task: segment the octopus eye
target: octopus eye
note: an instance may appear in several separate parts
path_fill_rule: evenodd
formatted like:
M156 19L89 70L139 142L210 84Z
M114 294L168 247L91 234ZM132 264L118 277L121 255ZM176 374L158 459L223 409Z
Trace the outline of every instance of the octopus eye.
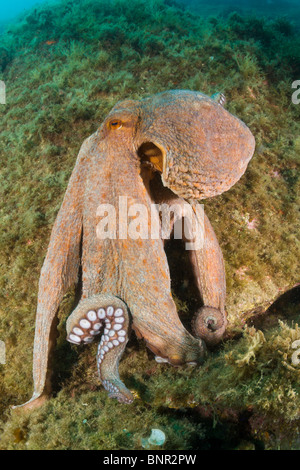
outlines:
M121 128L123 124L121 120L113 120L109 122L109 128L115 130L119 129Z

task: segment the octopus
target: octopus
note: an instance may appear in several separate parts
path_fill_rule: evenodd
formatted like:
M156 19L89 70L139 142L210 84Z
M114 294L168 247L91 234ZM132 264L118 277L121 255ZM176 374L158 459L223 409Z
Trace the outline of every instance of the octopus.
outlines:
M55 345L57 312L64 295L71 286L80 285L80 300L67 320L67 340L76 345L87 345L101 335L97 353L97 366L101 383L110 396L122 403L132 403L134 396L120 378L118 366L132 330L143 340L159 362L167 362L174 366L203 363L210 348L222 340L227 324L225 304L226 284L223 256L214 231L205 213L198 210L199 200L219 195L233 186L241 177L254 153L255 143L253 135L244 123L224 108L224 95L218 94L209 97L199 92L184 90L171 90L138 100L126 100L117 103L94 134L85 140L81 148L62 203L52 230L49 246L40 275L33 358L34 394L22 407L31 408L41 405L51 393L51 359ZM193 315L189 332L182 324L172 295L170 273L165 248L165 230L170 235L175 226L191 219L190 213L194 214L195 224L187 223L183 235L184 242L194 242L188 252L197 288L203 304ZM153 219L159 229L157 237L145 236L145 230L138 232L140 219L136 207ZM122 218L126 208L131 222L136 224L136 230L140 236L129 237L126 228L107 217L112 206L116 217ZM182 210L173 212L166 228L162 229L161 206L172 208L174 204ZM110 226L107 236L99 236L100 226L106 216ZM127 207L120 206L120 201L126 201Z

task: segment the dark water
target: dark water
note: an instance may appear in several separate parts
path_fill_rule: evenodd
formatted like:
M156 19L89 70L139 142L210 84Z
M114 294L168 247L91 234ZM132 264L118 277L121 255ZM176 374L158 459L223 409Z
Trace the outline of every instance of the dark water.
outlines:
M0 3L0 21L3 22L9 20L22 13L28 9L38 4L41 4L46 2L43 0L15 0L12 2L8 2L5 0L1 0Z
M272 18L277 17L286 17L294 23L295 25L300 26L300 0L242 0L238 1L234 0L214 0L210 2L207 0L180 0L180 2L198 14L205 16L215 15L226 15L233 11L237 11L241 14L254 15L257 17L268 17Z
M0 34L5 28L5 26L17 17L25 13L32 8L39 5L49 3L44 0L15 0L11 2L4 0L0 0Z

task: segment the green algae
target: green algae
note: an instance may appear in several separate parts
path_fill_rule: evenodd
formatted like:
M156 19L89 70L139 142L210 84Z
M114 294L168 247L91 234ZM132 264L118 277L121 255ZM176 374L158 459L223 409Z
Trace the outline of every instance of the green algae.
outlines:
M298 326L282 323L266 332L252 327L241 331L240 313L275 298L282 291L298 282L299 238L299 127L300 107L291 104L291 84L299 72L299 63L292 58L300 49L296 33L291 25L278 20L266 20L234 14L208 20L189 13L172 2L116 1L106 2L84 0L60 2L55 8L39 7L10 28L0 41L0 79L5 80L7 88L7 106L1 106L0 231L0 338L6 343L7 363L0 366L0 448L93 448L102 449L141 448L141 439L147 437L152 428L162 429L166 435L165 449L204 448L206 439L214 433L203 420L206 415L212 420L238 423L240 414L247 412L251 430L249 441L261 440L267 448L292 445L299 427L299 368L291 364L292 342L299 338ZM10 415L10 405L26 401L32 389L31 374L35 311L38 280L51 229L82 141L95 130L116 101L125 98L139 98L167 89L197 89L205 93L225 92L229 109L248 124L256 138L256 153L241 181L227 193L205 202L205 207L219 239L226 262L230 330L244 335L231 340L212 354L201 369L184 369L155 364L153 358L134 337L129 344L120 371L126 383L136 395L136 401L128 408L108 400L98 382L95 364L95 345L81 352L65 343L64 323L74 303L74 292L67 293L60 311L59 336L54 366L54 388L56 395L41 409L28 416ZM186 321L192 288L189 282L180 291L180 274L174 267L174 293L180 310Z
M27 417L13 416L6 426L2 435L0 448L36 450L37 449L49 450L54 449L64 450L69 449L94 450L100 449L113 450L131 449L142 450L142 439L147 437L152 426L159 426L166 434L170 449L185 449L192 448L193 443L204 439L205 433L201 424L195 424L191 426L190 420L186 417L178 418L171 416L156 413L156 411L141 403L129 406L126 411L116 403L106 397L104 393L86 392L75 398L61 392L56 399L51 399L43 408L32 413ZM148 448L157 448L155 445Z

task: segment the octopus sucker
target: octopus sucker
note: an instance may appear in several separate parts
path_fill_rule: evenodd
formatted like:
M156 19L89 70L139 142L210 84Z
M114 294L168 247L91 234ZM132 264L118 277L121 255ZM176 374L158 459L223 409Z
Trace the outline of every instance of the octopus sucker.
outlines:
M67 321L67 339L69 342L77 345L90 343L102 332L97 352L97 366L100 380L110 396L123 403L131 403L133 398L131 393L120 380L118 369L118 365L128 341L130 324L130 320L127 308L124 302L110 294L100 294L81 301Z
M34 390L32 398L23 407L30 408L41 405L51 393L51 359L57 335L56 326L59 306L67 290L80 282L81 299L67 321L67 340L75 345L89 344L101 335L97 356L97 365L101 382L109 395L124 403L131 403L133 396L120 379L118 367L132 328L151 350L160 362L167 361L173 365L200 364L205 360L208 347L222 341L226 328L226 282L223 256L213 229L205 213L203 220L197 219L195 237L190 229L183 240L190 245L193 240L204 242L190 247L190 259L198 292L203 304L201 311L191 312L193 335L181 323L172 295L170 272L164 244L164 235L172 232L176 219L181 223L189 217L190 208L196 215L200 199L217 196L230 189L243 175L255 150L255 140L247 126L224 108L225 102L224 96L218 93L210 97L199 92L187 90L170 90L139 100L127 100L117 103L94 134L85 140L79 152L64 198L53 227L47 252L40 275L33 358L33 376ZM143 209L144 219L131 215L134 236L129 235L129 224L111 224L109 236L103 236L101 221L108 207L113 209L113 215L123 214L118 205L121 198L127 198L129 211L136 204ZM171 206L174 202L183 209L182 215L176 216L164 227L157 205ZM149 233L150 219L158 229L158 237ZM137 233L137 218L140 223L146 221L143 234Z
M208 346L213 346L219 343L223 336L225 332L227 324L227 319L225 313L215 308L211 307L201 307L195 314L192 320L192 330L195 336L201 338L205 338L205 341Z

